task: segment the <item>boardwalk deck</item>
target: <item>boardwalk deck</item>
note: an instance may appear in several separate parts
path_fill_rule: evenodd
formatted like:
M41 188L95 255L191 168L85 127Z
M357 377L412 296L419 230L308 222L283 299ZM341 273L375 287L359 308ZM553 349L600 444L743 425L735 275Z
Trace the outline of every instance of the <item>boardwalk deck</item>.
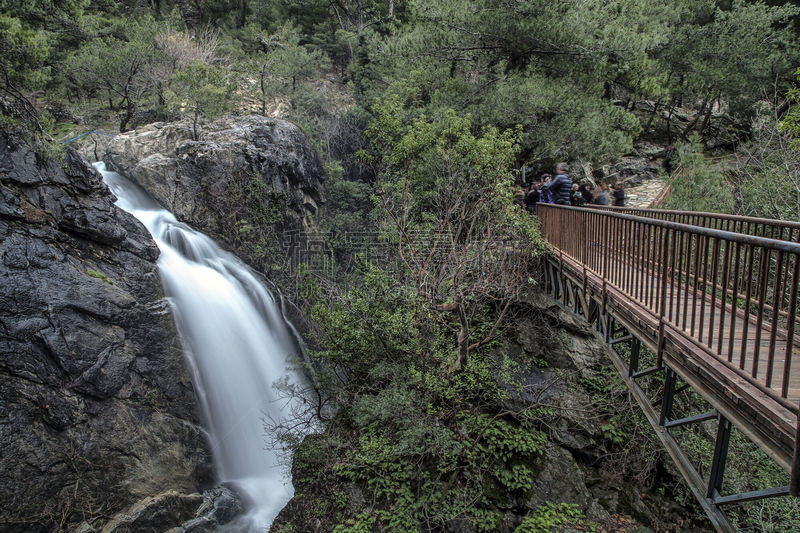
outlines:
M728 227L739 227L800 240L800 226L742 220L726 217L722 223L710 215L701 220L716 227L694 226L660 218L661 213L649 213L650 217L626 213L547 205L539 208L543 232L554 248L548 259L548 286L553 296L597 326L609 341L629 339L631 358L628 364L612 352L612 359L717 530L733 531L718 506L738 501L800 493L800 456L797 445L800 404L800 340L794 333L800 328L796 311L800 310L800 244L751 234L741 234L719 229L723 223ZM675 374L713 406L720 418L710 479L705 485L670 434L672 378ZM746 494L722 496L722 479L731 423L790 473L791 486L758 490ZM664 373L664 387L661 416L654 415L651 401L635 381L640 374ZM650 369L638 369L638 356L634 359L634 343L644 343L657 354L657 365Z
M759 325L752 315L746 315L739 309L734 309L732 304L723 304L704 293L697 294L695 288L667 280L665 322L714 354L715 358L752 375L758 383L771 390L778 396L782 395L781 379L786 370L786 362L791 361L793 355L800 355L800 347L796 341L787 353L786 331L777 329L772 354L770 358L772 326L766 323ZM795 403L800 401L800 365L790 366L786 399ZM658 286L660 282L647 272L636 274L643 279L642 285L645 291ZM609 283L626 296L627 301L636 302L636 298L624 291L613 283ZM657 314L658 310L652 307L646 307L649 312ZM743 346L744 331L750 332ZM760 329L760 334L756 334L756 329Z

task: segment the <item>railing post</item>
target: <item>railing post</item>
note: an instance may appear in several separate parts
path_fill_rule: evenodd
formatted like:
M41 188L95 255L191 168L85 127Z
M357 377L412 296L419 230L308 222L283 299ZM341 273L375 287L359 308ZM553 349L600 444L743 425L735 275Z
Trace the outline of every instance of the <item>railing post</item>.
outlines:
M603 222L603 244L601 248L603 254L601 271L602 287L602 305L603 315L607 314L607 301L608 297L607 292L607 276L609 256L608 250L609 234L609 226L607 216L604 216L600 218Z
M664 321L666 306L666 299L668 275L668 270L665 266L669 263L666 258L669 252L670 233L668 229L662 232L662 248L661 261L659 266L661 270L660 276L661 282L659 300L659 319L658 328L657 351L657 359L656 366L661 367L663 363L664 333Z
M800 496L800 413L799 411L795 434L795 445L793 455L792 469L790 475L790 494L795 497Z
M582 261L582 283L583 297L587 307L586 311L587 319L589 318L587 284L587 268L586 264L589 256L589 245L588 218L588 214L584 213L582 217L583 221L583 242L582 251L583 256Z

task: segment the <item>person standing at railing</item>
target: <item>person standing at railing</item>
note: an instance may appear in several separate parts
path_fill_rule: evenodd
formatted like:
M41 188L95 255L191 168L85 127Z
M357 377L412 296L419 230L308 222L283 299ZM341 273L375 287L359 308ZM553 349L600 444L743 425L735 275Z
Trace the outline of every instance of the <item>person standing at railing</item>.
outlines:
M553 203L552 195L550 189L550 184L552 180L552 176L549 174L545 174L541 177L543 178L543 183L540 189L539 203Z
M561 162L556 165L555 170L556 177L549 183L548 187L553 203L561 205L570 205L570 201L571 191L573 183L568 173L569 168L567 163Z
M624 207L625 203L625 193L623 183L619 182L614 184L612 190L612 195L614 199L613 206Z
M586 202L581 192L577 183L573 183L571 191L570 203L572 206L576 206L580 207L584 206Z
M592 202L597 205L606 205L606 206L610 204L610 199L608 191L609 188L607 184L604 183L599 186L599 191Z
M590 192L585 184L580 184L578 191L582 196L584 201L582 205L590 204L593 200L591 190Z
M532 184L528 193L525 198L525 208L528 213L532 214L536 214L536 208L537 204L540 200L540 193L537 184Z

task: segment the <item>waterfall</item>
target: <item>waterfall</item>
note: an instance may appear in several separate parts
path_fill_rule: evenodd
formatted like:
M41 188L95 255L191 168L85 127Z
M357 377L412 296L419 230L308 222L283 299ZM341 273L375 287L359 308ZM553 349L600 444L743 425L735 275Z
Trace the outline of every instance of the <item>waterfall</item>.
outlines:
M139 219L151 233L161 252L158 264L165 293L171 305L192 376L196 394L204 413L219 481L233 484L249 501L251 510L238 527L243 530L264 531L294 493L288 470L281 460L282 451L265 431L265 423L276 423L287 418L302 400L281 393L274 385L279 382L300 385L304 383L302 375L288 368L298 351L298 343L280 309L280 303L239 259L221 249L208 237L177 221L172 213L163 209L142 189L119 174L106 170L103 163L95 163L105 181L118 199L117 205Z

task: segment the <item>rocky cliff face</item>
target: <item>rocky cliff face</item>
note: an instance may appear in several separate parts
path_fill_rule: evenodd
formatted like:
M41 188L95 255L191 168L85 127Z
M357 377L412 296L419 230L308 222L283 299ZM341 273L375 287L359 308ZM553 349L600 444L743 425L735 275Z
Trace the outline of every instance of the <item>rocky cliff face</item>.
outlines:
M50 531L68 529L69 525L109 516L140 499L167 491L192 492L210 476L209 456L202 430L197 423L193 391L171 316L165 303L155 263L159 251L143 226L130 215L116 208L98 173L75 152L69 152L62 164L40 158L23 144L0 133L0 450L0 531Z
M312 219L324 197L322 182L323 172L321 162L299 128L288 122L259 116L228 117L205 125L196 141L189 122L159 123L117 136L108 144L103 159L112 167L141 185L179 219L212 236L255 268L264 272L284 261L286 253L281 250L281 241L287 233L308 230L313 224Z

